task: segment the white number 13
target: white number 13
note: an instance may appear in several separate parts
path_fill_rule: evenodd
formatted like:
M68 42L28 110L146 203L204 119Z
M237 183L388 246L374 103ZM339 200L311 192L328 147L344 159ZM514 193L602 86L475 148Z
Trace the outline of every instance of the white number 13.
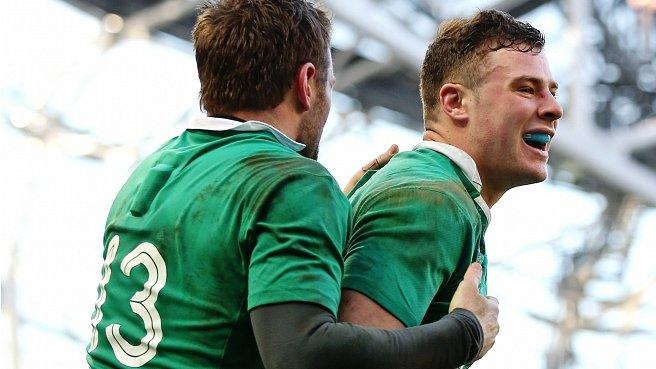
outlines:
M142 318L146 333L139 345L133 345L123 338L120 332L121 324L113 323L106 327L105 333L116 357L122 364L132 367L140 367L152 359L156 354L156 349L163 336L160 317L155 305L159 293L166 283L167 274L166 265L160 253L153 244L145 242L140 244L132 251L124 257L121 263L121 270L128 278L133 268L138 265L144 265L148 274L148 278L144 285L143 290L136 292L130 299L131 310ZM106 258L104 262L100 287L100 292L92 322L92 337L88 352L95 349L98 343L98 334L97 325L102 319L102 312L101 308L106 298L105 286L109 281L111 274L110 266L114 259L119 245L119 236L115 235L110 242Z

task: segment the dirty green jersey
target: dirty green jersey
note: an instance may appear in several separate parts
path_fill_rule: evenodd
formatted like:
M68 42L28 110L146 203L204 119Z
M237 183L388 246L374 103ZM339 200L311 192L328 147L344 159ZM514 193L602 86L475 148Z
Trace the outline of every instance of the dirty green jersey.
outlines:
M315 161L305 158L281 143L269 132L188 130L170 141L140 164L116 197L108 217L104 238L104 262L97 304L92 319L93 333L86 360L92 368L140 367L165 368L263 368L249 320L249 310L262 305L286 302L305 302L319 304L336 315L343 272L342 255L349 227L350 205L327 170Z
M382 169L364 176L349 196L353 209L353 229L345 261L345 273L342 287L355 290L374 300L408 327L436 321L448 313L449 304L456 289L470 263L477 261L483 265L483 278L478 290L485 295L487 261L483 236L488 220L483 210L474 201L480 194L460 167L445 155L428 148L417 148L397 155Z

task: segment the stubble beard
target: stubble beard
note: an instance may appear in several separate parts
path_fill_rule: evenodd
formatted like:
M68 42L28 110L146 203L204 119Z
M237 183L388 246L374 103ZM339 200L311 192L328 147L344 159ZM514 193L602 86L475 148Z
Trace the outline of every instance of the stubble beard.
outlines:
M299 128L298 141L306 145L304 149L299 152L302 156L315 160L317 160L319 152L319 146L322 133L327 119L329 107L325 96L321 96L316 107L306 113L306 117L301 122Z

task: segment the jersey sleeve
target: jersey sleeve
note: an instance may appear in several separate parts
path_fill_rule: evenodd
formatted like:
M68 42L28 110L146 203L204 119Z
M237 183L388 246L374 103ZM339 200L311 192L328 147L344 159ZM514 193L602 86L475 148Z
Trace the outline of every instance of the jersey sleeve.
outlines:
M318 175L311 173L302 172L289 174L277 185L260 211L254 226L254 245L250 259L248 282L248 310L263 305L287 302L307 302L317 304L336 314L340 296L340 286L343 273L343 252L350 227L350 205L334 180L328 174Z
M471 230L461 207L453 196L433 189L407 187L387 190L364 199L355 210L353 233L345 260L345 269L342 287L355 290L374 300L408 327L419 325L439 287L447 282L460 263L469 263L467 255L471 255L469 243L465 241Z

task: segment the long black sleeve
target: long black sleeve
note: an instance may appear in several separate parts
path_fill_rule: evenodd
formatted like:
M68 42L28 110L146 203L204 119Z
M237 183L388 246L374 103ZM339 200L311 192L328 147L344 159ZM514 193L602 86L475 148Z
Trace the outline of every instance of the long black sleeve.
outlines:
M267 369L318 369L337 368L341 369L354 368L362 369L409 368L454 368L472 361L478 355L483 343L483 332L480 324L472 313L463 309L456 309L437 322L421 326L397 330L387 330L360 326L347 323L337 323L334 315L317 305L305 303L287 303L257 307L250 314L254 333L262 359Z

